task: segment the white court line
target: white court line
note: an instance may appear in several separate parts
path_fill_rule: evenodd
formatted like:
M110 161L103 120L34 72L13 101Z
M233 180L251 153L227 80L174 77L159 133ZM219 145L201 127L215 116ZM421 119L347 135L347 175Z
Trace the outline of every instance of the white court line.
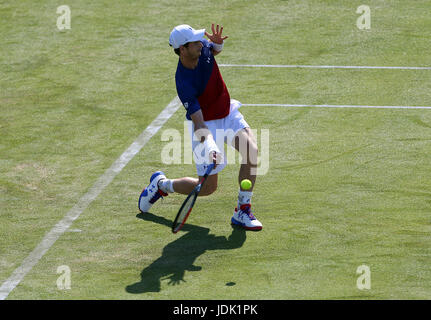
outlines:
M381 69L404 70L431 70L431 67L414 67L392 66L345 66L323 65L266 65L244 64L219 64L220 67L239 67L262 68L300 68L323 69Z
M358 108L379 109L431 109L431 106L378 106L356 105L321 105L299 104L242 104L242 106L247 106L270 107L302 107L325 108Z
M25 276L38 262L56 241L72 224L81 214L99 195L111 182L115 177L121 171L158 131L166 122L178 109L180 105L179 97L175 97L156 118L138 137L111 166L96 182L91 188L78 202L45 236L35 249L26 257L22 263L0 287L0 300L5 300L10 293L22 280Z

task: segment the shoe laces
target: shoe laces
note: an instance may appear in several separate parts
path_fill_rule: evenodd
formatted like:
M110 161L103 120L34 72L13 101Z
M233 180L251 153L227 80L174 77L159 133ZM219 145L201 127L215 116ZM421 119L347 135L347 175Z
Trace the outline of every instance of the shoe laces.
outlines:
M164 196L168 196L168 194L164 192L159 188L158 192L163 199Z
M162 202L164 198L164 196L167 196L168 194L163 192L160 188L158 190L153 196L150 201L150 203L154 203L155 202L160 198L162 198Z
M244 214L249 215L247 216L251 219L249 220L254 220L256 219L253 214L251 210L251 205L249 204L244 204L240 206L239 215L240 216L242 216Z

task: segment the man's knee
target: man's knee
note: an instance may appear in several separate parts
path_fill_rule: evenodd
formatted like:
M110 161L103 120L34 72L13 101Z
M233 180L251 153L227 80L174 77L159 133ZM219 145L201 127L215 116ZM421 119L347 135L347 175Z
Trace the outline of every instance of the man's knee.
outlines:
M209 195L213 193L217 190L217 177L214 175L208 177L199 194L201 196L205 196Z

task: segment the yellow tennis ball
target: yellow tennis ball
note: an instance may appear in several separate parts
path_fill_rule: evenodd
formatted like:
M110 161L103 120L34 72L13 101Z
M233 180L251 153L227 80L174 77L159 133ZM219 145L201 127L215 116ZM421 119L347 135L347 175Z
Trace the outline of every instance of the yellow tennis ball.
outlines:
M240 185L242 189L247 190L251 188L252 187L252 183L249 179L245 179L241 181Z

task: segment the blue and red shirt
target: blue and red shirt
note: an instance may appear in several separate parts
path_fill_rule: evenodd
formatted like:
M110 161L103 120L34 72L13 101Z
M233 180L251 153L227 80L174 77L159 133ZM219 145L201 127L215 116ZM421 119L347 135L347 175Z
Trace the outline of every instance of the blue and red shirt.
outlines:
M201 109L205 121L220 119L225 117L229 114L230 108L230 95L220 73L218 66L212 53L212 43L203 38L202 42L203 46L199 60L196 68L192 70L184 67L179 60L175 77L176 83L177 93L187 112L186 116L188 120L191 120L190 115Z

